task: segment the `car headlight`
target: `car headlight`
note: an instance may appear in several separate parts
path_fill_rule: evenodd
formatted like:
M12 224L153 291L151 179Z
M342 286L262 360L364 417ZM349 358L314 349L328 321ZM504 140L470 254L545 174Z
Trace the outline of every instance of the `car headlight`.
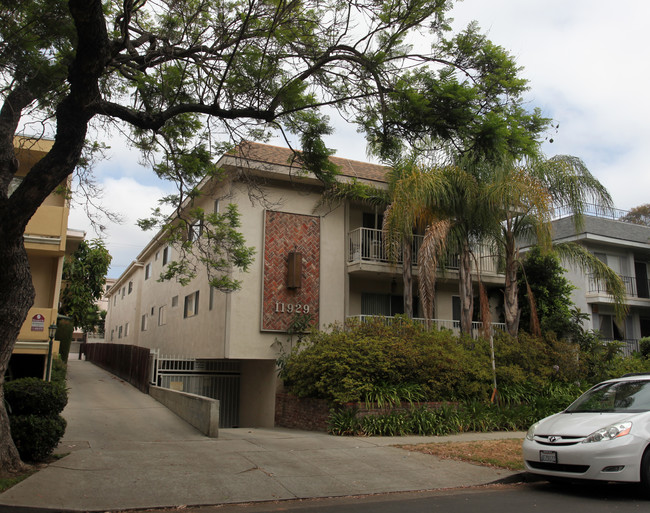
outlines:
M625 422L610 425L594 432L584 439L582 443L590 443L616 439L629 434L632 426L632 422Z
M534 440L534 435L536 430L539 425L539 422L537 422L531 426L527 432L526 436L526 440L527 439L531 441Z

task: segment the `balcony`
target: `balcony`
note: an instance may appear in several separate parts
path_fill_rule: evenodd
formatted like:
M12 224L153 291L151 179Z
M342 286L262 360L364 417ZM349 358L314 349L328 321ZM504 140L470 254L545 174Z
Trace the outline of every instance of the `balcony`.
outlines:
M432 329L439 330L449 330L458 335L460 334L460 321L444 319L432 319L428 320L423 318L413 318L412 321ZM358 315L356 316L348 316L347 319L354 319L360 322L380 321L389 326L397 317L387 316L365 315ZM481 322L473 321L471 333L472 338L478 338L481 334L483 326ZM492 323L492 335L497 331L505 331L505 323Z
M627 297L647 299L650 298L650 280L640 280L633 276L629 276L619 275L625 286ZM607 294L607 289L604 282L595 278L594 274L588 274L588 292L594 294Z
M391 252L384 242L384 233L381 229L359 228L348 233L348 251L347 260L348 264L358 263L396 264L401 265L403 261L401 247ZM477 245L474 249L474 258L472 264L472 272L495 275L503 273L499 267L499 258L484 245ZM420 235L414 235L412 245L413 265L417 267L417 256L424 237ZM445 265L445 270L459 270L459 255L450 253L447 257Z

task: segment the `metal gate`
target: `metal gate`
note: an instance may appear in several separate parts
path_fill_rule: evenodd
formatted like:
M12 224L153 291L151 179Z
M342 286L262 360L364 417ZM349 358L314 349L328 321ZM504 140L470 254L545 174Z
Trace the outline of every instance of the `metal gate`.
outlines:
M240 368L240 362L231 360L200 359L172 356L160 356L157 350L152 350L151 383L161 387L220 400L219 428L239 427Z

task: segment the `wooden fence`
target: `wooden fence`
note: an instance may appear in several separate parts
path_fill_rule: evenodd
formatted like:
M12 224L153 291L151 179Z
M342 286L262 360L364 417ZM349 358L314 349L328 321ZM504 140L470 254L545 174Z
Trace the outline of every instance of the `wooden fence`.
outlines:
M130 383L144 393L148 393L150 375L150 349L146 348L129 345L106 343L83 343L80 352L86 354L86 359Z

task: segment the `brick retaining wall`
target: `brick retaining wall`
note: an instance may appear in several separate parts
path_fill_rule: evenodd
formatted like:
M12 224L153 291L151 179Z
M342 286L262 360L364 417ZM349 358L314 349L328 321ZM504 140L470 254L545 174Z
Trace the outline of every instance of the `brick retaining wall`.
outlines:
M299 398L287 393L276 393L275 426L280 427L313 431L327 431L329 413L331 406L329 402L323 399ZM406 410L412 407L424 406L433 409L446 405L457 405L456 403L440 402L418 402L414 403L403 403L399 406L389 407L368 407L364 404L352 403L346 404L345 408L358 408L357 417L372 415L388 414L392 411Z

